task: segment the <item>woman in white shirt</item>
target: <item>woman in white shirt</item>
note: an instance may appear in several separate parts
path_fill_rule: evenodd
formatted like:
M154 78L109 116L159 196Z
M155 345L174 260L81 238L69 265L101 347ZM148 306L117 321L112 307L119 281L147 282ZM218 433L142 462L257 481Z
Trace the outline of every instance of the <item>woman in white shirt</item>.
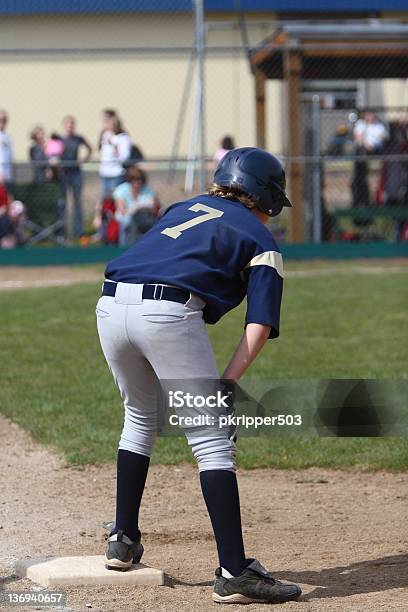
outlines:
M102 199L110 197L114 189L120 184L126 180L126 172L123 165L131 156L131 140L129 136L123 128L117 114L114 110L107 109L102 112L102 130L99 143L100 155L100 170Z

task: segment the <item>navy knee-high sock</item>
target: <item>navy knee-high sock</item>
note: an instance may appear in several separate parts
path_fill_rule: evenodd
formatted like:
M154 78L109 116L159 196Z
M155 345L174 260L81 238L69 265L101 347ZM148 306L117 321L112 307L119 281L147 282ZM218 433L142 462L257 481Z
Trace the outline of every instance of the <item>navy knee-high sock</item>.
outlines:
M149 466L150 458L146 456L128 451L119 449L117 456L117 489L116 512L116 519L114 533L121 529L132 540L136 540L140 535L138 523L139 515L139 510L147 476Z
M238 486L235 473L225 470L210 470L200 472L200 480L202 491L213 528L217 546L220 566L235 576L241 573L248 563L245 556L242 532Z

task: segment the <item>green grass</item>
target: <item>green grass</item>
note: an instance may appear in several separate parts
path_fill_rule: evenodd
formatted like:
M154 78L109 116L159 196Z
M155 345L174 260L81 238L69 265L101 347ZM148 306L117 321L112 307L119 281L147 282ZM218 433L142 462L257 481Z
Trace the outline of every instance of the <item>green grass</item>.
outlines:
M67 461L80 464L109 462L114 460L123 417L121 402L101 352L96 331L94 308L101 285L96 283L64 287L11 291L1 293L0 342L1 384L0 410L31 433L36 439L62 453ZM288 278L285 285L282 315L281 338L271 341L247 374L248 378L274 379L304 378L407 378L408 346L408 291L407 274L391 269L382 273L355 274L351 271L317 276ZM239 464L244 467L265 467L294 468L314 466L337 468L361 467L367 469L408 470L408 446L406 438L241 438L239 445ZM209 329L220 367L225 365L241 333L244 309L240 308ZM183 438L160 438L152 460L159 464L191 460L190 452Z

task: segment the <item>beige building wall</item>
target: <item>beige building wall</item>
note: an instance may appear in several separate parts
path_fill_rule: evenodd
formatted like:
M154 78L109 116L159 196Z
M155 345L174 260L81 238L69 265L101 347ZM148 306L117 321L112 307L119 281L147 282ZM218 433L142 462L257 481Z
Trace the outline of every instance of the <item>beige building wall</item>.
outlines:
M0 106L10 113L9 130L14 140L16 160L26 161L29 144L28 133L36 123L42 124L48 132L61 129L61 120L67 112L77 117L79 131L88 137L96 148L100 126L100 110L108 106L117 109L134 141L139 144L147 157L170 157L190 53L163 52L123 53L110 52L72 55L54 51L69 48L92 48L161 47L192 46L194 33L192 19L185 15L163 16L131 15L105 16L43 16L6 18L0 21L0 40L2 49L31 49L39 51L28 54L3 54L0 66L1 97ZM255 145L255 129L253 80L246 57L229 52L221 55L209 54L206 61L206 115L207 151L209 155L213 153L221 136L228 133L233 135L239 145ZM279 150L280 85L271 83L267 85L272 95L268 96L270 146ZM194 78L189 85L189 102L186 108L179 155L187 155L190 140ZM239 44L238 33L226 30L210 33L210 44ZM266 33L262 27L251 35L259 41Z
M408 108L408 79L404 80L388 79L383 81L383 96L384 106L397 106L404 107Z
M3 53L0 65L0 107L8 110L10 117L9 130L14 140L16 160L26 161L29 144L28 133L35 124L42 123L48 132L61 129L61 119L68 113L78 117L78 129L96 147L100 126L100 111L107 106L118 110L133 140L139 144L147 157L168 157L171 153L188 65L188 53L167 52L117 53L113 49L133 47L192 47L194 34L193 19L187 15L132 15L39 16L5 17L0 22L0 46L2 50L23 49L38 50L28 54ZM243 55L231 52L215 55L210 50L206 62L206 116L207 154L213 153L221 136L229 132L235 137L238 145L255 145L255 129L254 86L247 60ZM267 81L267 144L271 151L282 152L283 119L282 86L279 81ZM382 84L385 105L408 104L408 87L406 82L389 80ZM188 153L192 113L194 81L189 84L190 98L185 110L184 125L178 154L184 156ZM225 29L209 32L209 43L223 45L240 44L239 32ZM250 42L260 41L270 32L273 15L264 15L264 23L250 28ZM55 51L67 49L105 48L113 50L97 54L81 53L74 55ZM259 23L262 18L258 15L253 17ZM229 20L233 16L224 15L222 19Z

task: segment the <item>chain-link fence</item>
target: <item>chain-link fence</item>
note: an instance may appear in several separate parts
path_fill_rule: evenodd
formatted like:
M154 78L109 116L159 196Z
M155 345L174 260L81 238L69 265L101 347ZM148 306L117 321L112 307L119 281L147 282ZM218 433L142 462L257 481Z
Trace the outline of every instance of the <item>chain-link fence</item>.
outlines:
M352 24L346 41L329 41L325 58L297 33L297 47L289 47L301 56L303 64L297 86L297 108L293 103L293 88L286 76L288 45L279 38L287 25L237 13L224 20L205 14L202 33L205 44L201 77L193 1L189 12L175 1L173 11L97 14L9 16L0 24L2 97L0 119L0 165L4 186L14 200L5 216L7 195L0 193L0 237L1 245L55 243L119 242L121 231L117 210L133 219L127 242L148 229L160 208L198 192L208 182L224 147L261 145L281 156L287 171L288 189L301 213L297 236L293 234L293 210L272 221L273 229L281 241L402 240L407 239L408 179L407 87L408 65L399 36L395 43L387 42L387 52L373 50L374 41L358 45L361 52L353 65L348 55L354 44ZM264 142L260 142L256 73L264 70ZM131 186L112 193L123 182L132 159L142 172L133 171ZM254 57L266 49L274 53L262 64L254 65ZM9 241L7 231L15 236Z
M342 240L377 240L398 241L407 239L408 203L408 118L405 107L368 107L359 111L355 108L325 108L319 95L315 94L311 102L306 102L303 107L304 123L308 126L305 131L304 197L305 215L305 235L315 242Z

